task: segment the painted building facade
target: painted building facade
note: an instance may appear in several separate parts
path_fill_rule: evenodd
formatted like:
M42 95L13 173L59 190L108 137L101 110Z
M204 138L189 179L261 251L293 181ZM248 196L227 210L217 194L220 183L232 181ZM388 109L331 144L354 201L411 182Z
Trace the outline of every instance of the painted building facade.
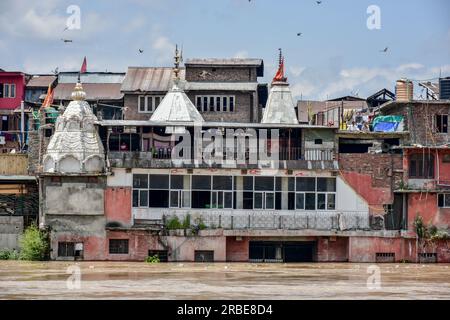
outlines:
M160 70L163 76L167 71L167 89L161 92L159 104L145 117L130 109L139 108L138 94L124 89L125 119L96 121L89 111L89 105L84 101L81 83L74 90L74 98L58 121L43 163L41 176L41 225L52 230L52 259L117 260L143 260L149 256L158 255L162 261L221 261L298 262L306 261L365 262L419 261L423 256L411 223L414 209L424 204L415 192L406 198L401 191L408 181L409 131L354 133L339 130L339 126L299 124L281 59L279 70L271 85L267 104L258 111L258 103L242 103L256 116L225 120L212 111L210 120L191 92L192 83L200 82L211 89L245 75L248 81L255 82L260 68L230 68L223 74L219 68L227 64L223 61L216 67L203 65L190 76L187 67L180 70L178 54L175 68L168 71ZM449 228L446 212L436 208L450 200L436 192L428 197L431 204L434 200L436 210L424 219L431 218L442 228ZM230 133L232 144L208 154L216 161L198 157L198 150L225 137ZM432 249L438 262L449 261L447 241L442 241ZM88 142L68 149L72 136ZM439 166L442 182L448 177L448 167ZM243 150L233 148L239 140L245 142ZM152 91L145 90L143 106ZM247 88L244 82L240 91Z

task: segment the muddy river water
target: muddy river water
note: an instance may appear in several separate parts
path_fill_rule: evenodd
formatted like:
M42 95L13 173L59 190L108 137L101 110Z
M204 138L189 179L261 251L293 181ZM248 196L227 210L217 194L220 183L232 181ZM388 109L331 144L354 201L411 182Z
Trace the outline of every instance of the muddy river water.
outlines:
M0 261L0 299L356 299L450 299L450 264L364 264L336 263L272 264L226 263L203 264L195 263L166 263L154 264L130 262L40 262Z

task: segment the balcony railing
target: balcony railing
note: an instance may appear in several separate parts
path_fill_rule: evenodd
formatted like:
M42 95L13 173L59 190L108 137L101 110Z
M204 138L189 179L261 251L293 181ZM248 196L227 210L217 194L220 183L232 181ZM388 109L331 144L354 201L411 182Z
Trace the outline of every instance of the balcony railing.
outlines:
M181 222L188 213L191 217L191 224L200 221L208 228L219 228L232 230L241 229L251 229L256 230L261 229L276 230L274 229L295 230L335 230L339 231L352 230L370 230L369 217L369 213L361 211L347 211L343 212L333 211L296 211L294 212L285 210L276 212L254 211L250 212L243 210L225 210L204 212L192 209L188 210L178 209L162 209L162 220L171 218L170 217L177 216ZM152 209L139 209L134 211L134 218L140 220L154 220L161 219L161 209L157 212Z
M330 148L308 148L304 149L304 156L302 153L302 149L299 147L288 148L282 147L279 150L279 160L297 160L320 161L330 161L334 160L334 150ZM135 158L137 157L149 160L152 159L172 159L172 152L173 148L169 147L161 147L154 150L145 152L137 151L109 151L110 158ZM247 161L251 158L248 151L246 151L244 156ZM237 159L239 155L235 152L233 152L231 159ZM228 155L224 151L223 155L223 159L226 160ZM193 153L191 149L191 155L193 158Z

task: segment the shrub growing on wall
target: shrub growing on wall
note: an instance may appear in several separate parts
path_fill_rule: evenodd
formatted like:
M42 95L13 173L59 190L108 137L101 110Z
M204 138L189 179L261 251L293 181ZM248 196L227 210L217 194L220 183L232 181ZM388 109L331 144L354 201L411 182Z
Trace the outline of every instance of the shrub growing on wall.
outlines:
M43 261L48 257L49 247L48 235L47 232L40 230L36 225L32 225L27 228L23 234L20 239L20 260Z

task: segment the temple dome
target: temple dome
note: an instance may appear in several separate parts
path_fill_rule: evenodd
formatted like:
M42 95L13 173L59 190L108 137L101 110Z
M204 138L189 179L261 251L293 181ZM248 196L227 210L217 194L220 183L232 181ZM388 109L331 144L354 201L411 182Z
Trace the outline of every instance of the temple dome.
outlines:
M298 119L296 114L294 101L291 93L287 79L284 75L284 58L281 53L281 49L280 48L279 66L278 70L272 82L268 98L261 123L280 124L298 124Z
M99 173L104 171L105 167L105 159L103 146L95 126L97 118L93 113L88 103L84 100L86 95L82 88L81 84L78 82L72 95L73 100L69 104L62 115L57 118L55 126L55 131L51 138L43 159L43 171L47 173Z

